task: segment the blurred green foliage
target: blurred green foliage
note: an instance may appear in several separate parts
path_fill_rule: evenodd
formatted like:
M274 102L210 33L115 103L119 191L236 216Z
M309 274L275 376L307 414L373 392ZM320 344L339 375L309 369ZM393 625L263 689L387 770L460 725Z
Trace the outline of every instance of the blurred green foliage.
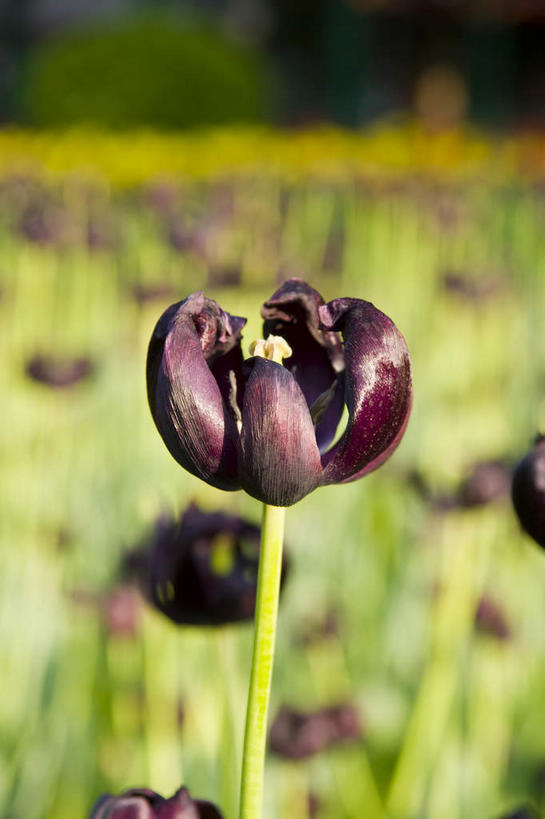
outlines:
M118 128L153 126L169 129L236 122L262 122L265 116L265 70L261 58L239 43L232 42L217 28L197 22L184 22L168 15L141 17L91 29L71 31L46 41L35 49L28 68L22 101L23 115L29 123L41 126L71 125L81 123Z
M545 417L543 308L545 296L544 198L536 185L496 185L487 177L444 185L416 174L404 180L354 178L340 184L325 176L288 181L250 171L247 175L195 183L181 178L121 192L70 175L49 185L21 175L0 176L0 340L4 353L0 376L5 423L0 426L0 681L0 818L5 819L81 819L99 793L142 784L169 795L184 781L195 795L217 801L228 819L235 817L252 636L250 626L213 630L178 628L157 613L145 608L136 635L113 630L107 604L119 581L119 562L162 512L179 514L192 499L207 509L228 509L258 523L261 505L243 493L222 493L191 476L175 463L159 438L147 406L144 374L147 342L158 316L169 304L202 287L230 313L248 317L243 346L260 334L259 308L284 276L302 274L329 299L347 295L369 299L391 316L406 336L414 364L415 406L403 443L388 464L362 481L319 489L288 512L286 535L292 566L281 605L271 715L283 704L308 710L350 699L361 712L365 741L295 763L271 756L267 765L265 819L309 819L308 792L319 800L317 819L493 819L525 800L545 809L543 703L545 680L545 557L521 533L507 497L492 506L440 511L420 496L407 476L417 468L436 492L451 492L476 460L522 455ZM27 378L25 367L35 354L91 357L94 375L71 388L56 391ZM511 631L507 640L476 626L476 612L483 595L500 605ZM303 644L301 633L333 610L339 633ZM241 285L223 286L217 273L237 271ZM156 289L154 301L134 298L146 288Z

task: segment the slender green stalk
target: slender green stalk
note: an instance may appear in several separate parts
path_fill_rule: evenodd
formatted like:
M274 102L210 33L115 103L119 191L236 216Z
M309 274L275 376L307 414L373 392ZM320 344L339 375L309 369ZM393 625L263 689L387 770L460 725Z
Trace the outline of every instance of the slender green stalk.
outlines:
M255 617L254 646L247 709L242 769L239 819L260 819L262 808L265 751L266 744L268 705L272 674L281 571L285 513L285 508L264 505Z

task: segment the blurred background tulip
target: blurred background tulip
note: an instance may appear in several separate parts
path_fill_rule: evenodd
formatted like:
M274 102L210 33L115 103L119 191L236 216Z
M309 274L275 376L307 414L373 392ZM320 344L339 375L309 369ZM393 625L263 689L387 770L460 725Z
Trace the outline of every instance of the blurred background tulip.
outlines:
M124 561L124 574L137 579L146 598L160 611L177 624L209 626L216 626L243 621L251 622L254 617L260 544L260 528L244 519L219 512L212 513L201 510L194 503L188 507L179 521L162 517L157 520L154 531L139 549L129 552ZM288 558L284 555L282 580L287 575Z

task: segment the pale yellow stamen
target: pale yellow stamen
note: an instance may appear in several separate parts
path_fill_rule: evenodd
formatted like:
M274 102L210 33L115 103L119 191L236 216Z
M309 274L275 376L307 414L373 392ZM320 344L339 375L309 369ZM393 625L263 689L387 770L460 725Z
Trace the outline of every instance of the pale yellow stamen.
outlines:
M291 356L292 352L291 348L284 338L277 336L269 335L267 339L257 339L250 344L249 349L250 355L255 356L259 356L279 364L283 364L283 359Z

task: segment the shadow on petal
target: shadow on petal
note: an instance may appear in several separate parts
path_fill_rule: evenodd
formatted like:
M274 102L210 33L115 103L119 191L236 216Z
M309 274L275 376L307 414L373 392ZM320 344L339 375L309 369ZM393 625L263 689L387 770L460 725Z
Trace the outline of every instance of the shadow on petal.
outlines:
M277 506L291 506L318 486L321 474L321 463L311 416L301 389L289 371L275 362L257 356L245 362L244 371L247 376L242 415L242 426L240 438L239 471L242 486L249 494L265 503Z
M292 354L283 364L290 371L301 388L309 408L338 382L337 377L344 365L342 345L338 333L327 331L320 327L318 308L325 302L316 290L299 278L292 278L287 280L263 306L261 312L264 319L263 332L266 339L269 334L283 337L292 349ZM317 428L316 434L319 448L324 449L331 443L342 414L344 403L341 387L334 390L322 422Z

